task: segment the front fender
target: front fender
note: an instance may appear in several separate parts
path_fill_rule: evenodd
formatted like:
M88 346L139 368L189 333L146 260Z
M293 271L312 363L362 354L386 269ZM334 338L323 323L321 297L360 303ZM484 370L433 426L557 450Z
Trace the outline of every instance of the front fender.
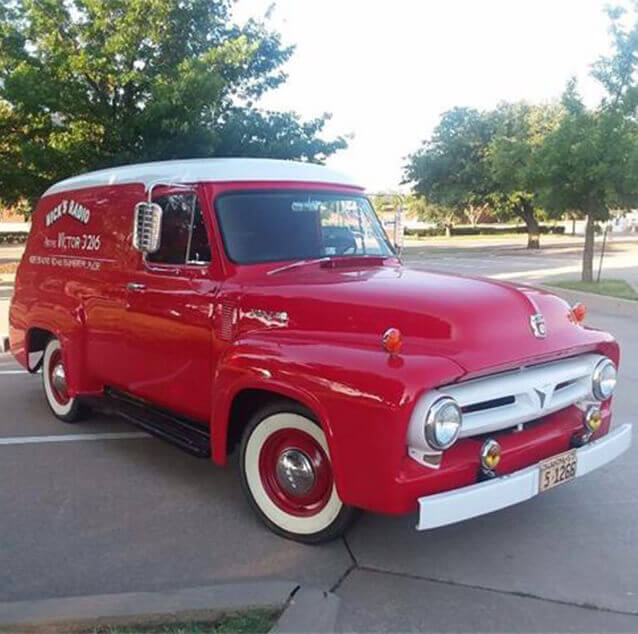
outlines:
M254 335L237 340L227 348L218 365L213 388L212 448L214 461L223 465L226 459L226 439L230 407L235 396L244 389L263 389L299 401L314 412L326 435L338 491L343 502L376 511L375 502L383 497L382 490L390 487L397 474L401 460L406 452L405 436L410 414L415 401L423 390L438 384L455 380L462 375L462 369L452 361L443 358L405 355L391 356L379 348L280 338Z

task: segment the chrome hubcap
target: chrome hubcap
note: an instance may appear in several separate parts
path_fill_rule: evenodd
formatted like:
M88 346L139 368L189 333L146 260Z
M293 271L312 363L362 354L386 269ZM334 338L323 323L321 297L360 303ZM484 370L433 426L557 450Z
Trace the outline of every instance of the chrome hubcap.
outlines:
M55 390L61 393L66 393L67 389L66 377L63 365L61 363L57 363L51 372L51 382Z
M292 495L301 496L308 494L315 483L316 478L314 469L310 460L304 452L296 449L287 449L281 453L277 461L276 468L276 475L279 485L288 493Z

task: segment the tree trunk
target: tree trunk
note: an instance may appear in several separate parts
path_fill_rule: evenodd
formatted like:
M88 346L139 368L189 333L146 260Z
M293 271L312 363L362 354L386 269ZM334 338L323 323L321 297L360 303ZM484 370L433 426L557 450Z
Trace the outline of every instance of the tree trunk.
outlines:
M445 228L445 234L448 238L452 236L452 231L453 225L449 223L446 223Z
M527 249L540 249L540 230L539 225L534 213L533 205L527 200L522 200L518 212L520 216L524 221L526 225L528 233L528 240Z
M464 211L466 218L469 220L472 227L476 227L478 223L480 223L485 215L489 207L488 203L484 203L479 205L474 205L472 204L468 205Z
M575 236L576 234L576 218L574 215L572 218L572 236Z
M581 277L582 281L589 282L593 282L593 262L595 238L595 222L592 214L588 214L587 217L585 232L585 240L582 263L582 272Z

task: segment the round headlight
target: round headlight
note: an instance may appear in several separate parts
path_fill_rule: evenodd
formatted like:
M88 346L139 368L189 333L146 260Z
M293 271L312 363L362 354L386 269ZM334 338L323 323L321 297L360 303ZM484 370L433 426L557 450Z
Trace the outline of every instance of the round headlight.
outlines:
M427 442L431 447L441 450L449 448L456 440L460 431L462 420L462 413L460 407L454 399L450 397L443 397L434 402L427 413L425 425L425 434Z
M609 359L602 359L597 365L594 370L592 377L592 388L593 394L598 400L602 401L608 399L612 394L615 388L617 379L617 373L614 363Z

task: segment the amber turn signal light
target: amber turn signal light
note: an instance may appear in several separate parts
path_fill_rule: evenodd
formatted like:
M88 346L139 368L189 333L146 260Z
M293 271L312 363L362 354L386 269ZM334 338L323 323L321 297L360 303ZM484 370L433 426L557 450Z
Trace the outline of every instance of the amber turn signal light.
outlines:
M483 444L480 456L483 469L487 471L493 471L499 464L501 457L501 447L499 443L493 439L489 439Z
M581 323L584 319L586 315L586 308L584 304L579 302L573 305L571 309L571 314L573 318L576 323Z
M585 426L589 432L595 432L600 426L602 422L602 414L600 409L597 405L592 405L586 410L585 417Z
M402 336L400 331L396 328L390 328L386 330L382 336L381 341L384 348L388 353L393 354L398 354L401 348L402 344Z

